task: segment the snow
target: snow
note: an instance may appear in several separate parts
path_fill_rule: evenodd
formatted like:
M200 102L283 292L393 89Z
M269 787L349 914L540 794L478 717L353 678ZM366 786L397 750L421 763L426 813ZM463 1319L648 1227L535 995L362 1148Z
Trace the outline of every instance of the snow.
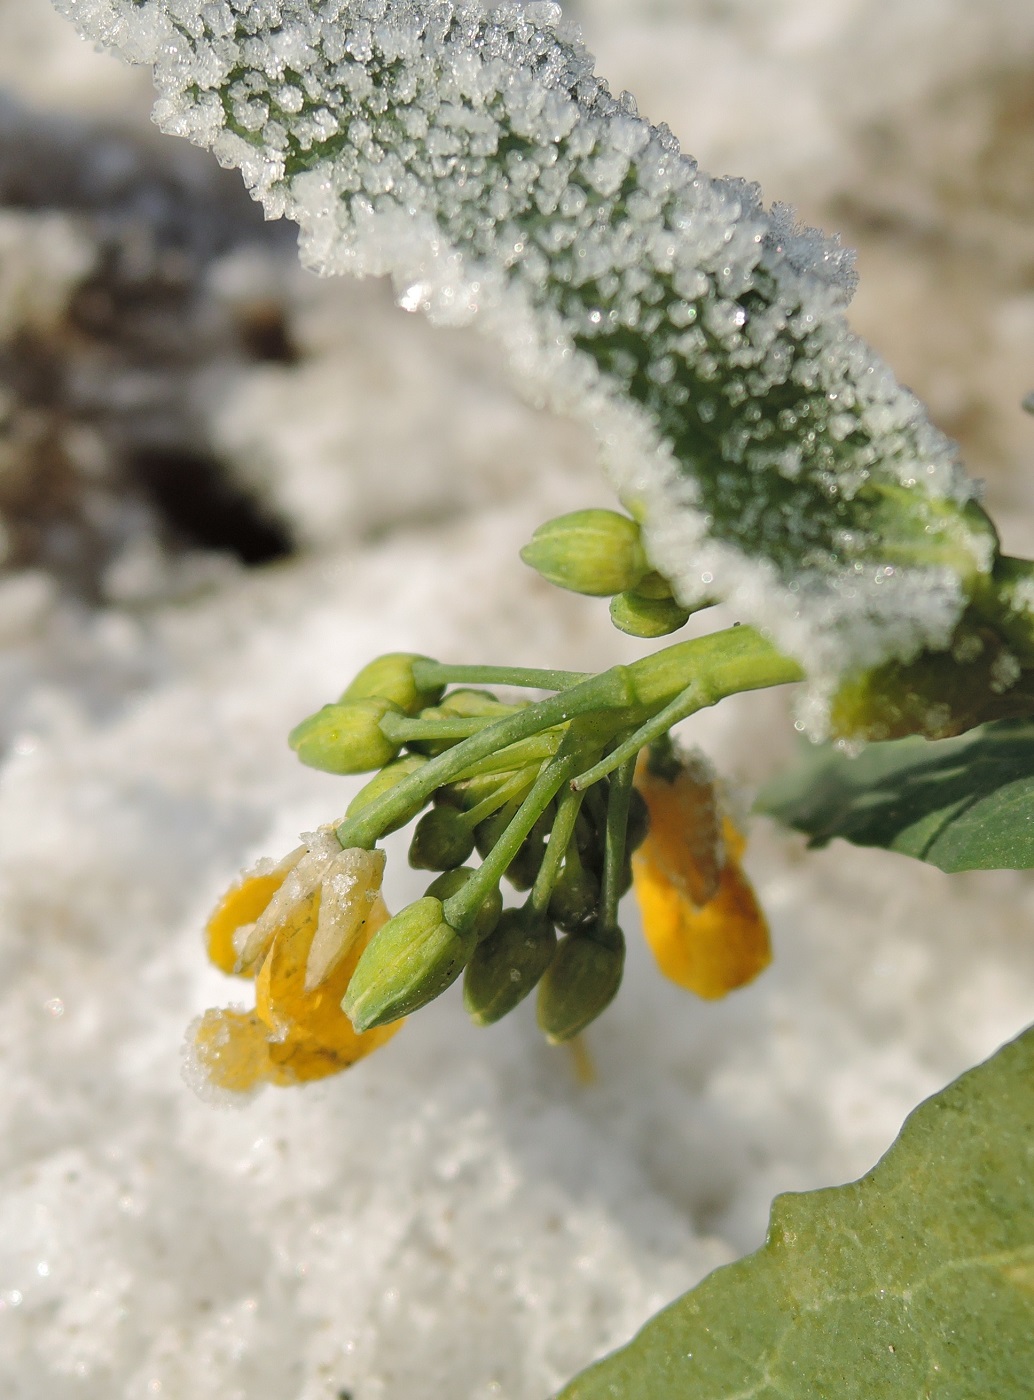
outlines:
M180 1076L187 1023L242 991L205 963L200 928L220 892L260 857L280 858L344 808L358 784L301 768L284 736L378 651L413 650L449 659L594 669L643 651L608 625L604 603L558 594L520 565L516 551L549 514L612 501L587 432L512 398L502 355L466 330L437 330L393 307L385 287L303 277L233 202L171 143L135 146L143 109L133 73L90 51L39 2L0 0L0 70L20 113L17 148L42 172L65 142L74 168L137 169L90 213L66 173L32 204L3 178L4 286L23 341L52 346L56 407L6 385L0 510L15 550L0 581L0 953L1 957L0 1392L14 1400L139 1400L151 1396L261 1400L538 1400L711 1268L760 1242L772 1194L845 1180L869 1168L914 1103L1022 1028L1034 994L1034 886L1025 874L948 876L902 859L837 844L818 854L758 820L746 859L773 925L775 964L752 989L707 1006L661 981L627 911L629 974L615 1005L586 1038L596 1079L583 1085L567 1050L544 1045L527 1007L489 1031L467 1025L456 992L412 1019L392 1042L342 1076L298 1090L267 1089L234 1113L200 1102ZM1032 58L1029 5L956 6L963 38L928 5L782 0L758 22L753 4L585 8L579 16L612 73L654 56L659 86L637 80L639 99L695 143L698 116L709 168L766 174L769 196L871 199L867 208L906 210L908 226L862 248L879 289L866 313L878 344L901 337L908 379L950 406L965 385L967 453L992 475L990 497L1013 549L1034 538L1034 511L1025 475L1034 423L1020 412L1032 347L1020 223L1005 195L1030 175L1004 134L986 157L986 106L953 126L953 198L871 137L880 87L846 84L869 61L891 103L916 103L916 129L936 135L943 87L995 93ZM105 472L157 403L170 435L187 429L288 523L298 551L261 568L175 541ZM117 246L151 288L167 244L139 233L141 207L183 213L193 301L147 325L161 355L146 383L128 361L106 359L73 315L97 250ZM73 443L81 506L58 524L102 517L111 544L96 571L65 569L54 544L32 556L9 485L12 465L44 474L48 459L27 453L33 423ZM794 733L786 696L740 696L686 725L719 770L749 787L789 756ZM284 312L295 359L248 358L233 328L261 303ZM384 892L392 910L422 892L399 838L389 843ZM976 321L945 314L961 267ZM671 99L680 46L693 41L692 79ZM645 431L629 420L610 429L618 455ZM913 227L939 230L919 259ZM147 412L115 412L133 387ZM623 113L624 158L639 127Z

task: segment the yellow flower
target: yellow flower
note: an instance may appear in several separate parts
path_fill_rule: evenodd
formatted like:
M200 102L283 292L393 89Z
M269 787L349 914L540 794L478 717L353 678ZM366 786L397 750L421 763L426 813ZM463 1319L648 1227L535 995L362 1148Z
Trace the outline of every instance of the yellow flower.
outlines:
M340 848L332 823L305 837L305 843L278 863L263 860L227 892L209 919L206 932L210 960L223 971L256 980L255 1010L215 1009L207 1011L189 1030L191 1072L200 1089L248 1092L263 1083L286 1085L318 1079L344 1069L391 1038L401 1021L358 1035L339 1005L366 944L389 917L380 893L384 852Z
M767 924L751 886L740 865L745 839L728 816L723 817L713 777L701 760L683 759L675 773L654 773L644 757L637 766L636 783L649 809L650 833L632 856L634 885L642 916L644 934L664 975L703 998L716 999L754 979L772 960Z

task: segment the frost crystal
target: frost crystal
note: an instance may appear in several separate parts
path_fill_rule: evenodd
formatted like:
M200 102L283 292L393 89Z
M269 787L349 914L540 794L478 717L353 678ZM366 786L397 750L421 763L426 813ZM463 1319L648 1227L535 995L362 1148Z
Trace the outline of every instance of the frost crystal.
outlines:
M303 260L321 273L391 274L403 305L445 323L473 322L504 346L516 375L535 396L594 425L616 490L643 522L652 559L671 578L682 601L722 596L820 675L945 644L964 604L963 573L990 568L989 536L964 525L958 510L972 494L950 444L878 357L847 328L842 314L854 283L850 254L815 231L797 229L786 207L763 208L756 185L703 175L666 129L641 120L629 95L614 98L554 4L498 6L383 0L54 0L87 34L156 69L158 124L214 151L221 163L238 167L269 216L298 220ZM906 539L937 533L922 512L949 509L960 561L883 547L882 491L907 488Z

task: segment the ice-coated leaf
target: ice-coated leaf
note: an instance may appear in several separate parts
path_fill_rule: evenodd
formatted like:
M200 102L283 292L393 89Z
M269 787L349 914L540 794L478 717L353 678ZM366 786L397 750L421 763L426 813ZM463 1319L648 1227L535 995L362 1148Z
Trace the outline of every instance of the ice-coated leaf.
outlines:
M848 330L842 314L854 283L850 255L815 231L797 229L785 207L763 208L756 186L703 174L666 129L640 119L630 96L613 97L556 6L419 0L54 0L87 34L156 69L158 122L236 165L269 214L298 220L304 261L324 273L392 274L402 305L451 323L474 321L502 346L527 392L593 425L618 494L643 522L653 563L672 579L682 603L722 596L819 676L945 645L976 578L991 568L995 539L978 512L962 510L972 493L951 445L873 351Z
M647 1324L630 1345L581 1374L563 1391L560 1400L1030 1400L1034 1385L1034 1027L912 1112L895 1143L869 1174L850 1185L775 1199L766 1245L752 1256L717 1271Z
M927 861L950 873L967 869L1034 868L1034 723L1012 720L988 725L958 738L932 742L917 738L870 744L855 758L825 744L805 753L797 765L768 784L757 800L757 809L810 836L810 845L823 846L836 835L859 845L881 847Z

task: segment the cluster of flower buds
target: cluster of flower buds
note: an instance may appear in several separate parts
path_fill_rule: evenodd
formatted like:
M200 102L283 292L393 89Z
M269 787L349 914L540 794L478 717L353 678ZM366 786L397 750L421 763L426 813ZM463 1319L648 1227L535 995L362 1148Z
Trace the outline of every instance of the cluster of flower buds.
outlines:
M629 517L607 509L585 509L558 517L542 524L521 552L522 560L552 584L586 595L611 598L610 611L612 622L621 631L641 638L657 638L683 627L691 613L674 599L668 580L652 568L644 550L639 524Z
M421 780L435 760L459 750L462 743L530 710L530 703L507 704L485 689L424 684L420 675L435 663L404 653L380 658L362 671L340 698L298 725L289 739L304 763L338 774L378 769L349 805L343 828L374 813L377 837L416 819L409 847L410 865L436 874L423 896L380 928L358 962L344 998L344 1009L359 1033L394 1022L436 997L463 973L465 1009L478 1025L498 1021L538 986L538 1020L545 1034L555 1042L573 1037L603 1010L618 989L623 965L623 937L615 919L616 902L632 884L630 853L646 834L645 805L626 780L606 775L585 792L571 792L569 782L589 750L587 741L571 741L571 722L544 725L525 738L494 747L433 786ZM503 909L500 878L528 896L522 906Z
M279 864L261 863L226 894L208 925L209 956L223 971L256 980L256 1011L210 1011L195 1025L192 1054L199 1079L220 1089L243 1090L262 1082L295 1083L337 1072L383 1042L405 1018L462 978L465 1009L479 1026L497 1022L537 988L538 1025L553 1043L572 1039L607 1007L620 985L625 955L617 904L635 880L648 940L664 973L705 997L720 995L756 975L768 958L767 930L737 861L743 839L721 812L716 785L698 763L674 752L666 733L675 720L743 685L744 672L777 680L795 675L762 639L745 628L677 645L651 658L595 676L489 667L451 667L406 652L380 657L362 670L339 698L297 725L289 739L303 763L336 774L373 773L338 824L322 827ZM390 918L380 895L384 836L412 822L409 864L434 876L422 896ZM551 690L546 699L505 702L484 684ZM526 898L504 908L503 881Z

